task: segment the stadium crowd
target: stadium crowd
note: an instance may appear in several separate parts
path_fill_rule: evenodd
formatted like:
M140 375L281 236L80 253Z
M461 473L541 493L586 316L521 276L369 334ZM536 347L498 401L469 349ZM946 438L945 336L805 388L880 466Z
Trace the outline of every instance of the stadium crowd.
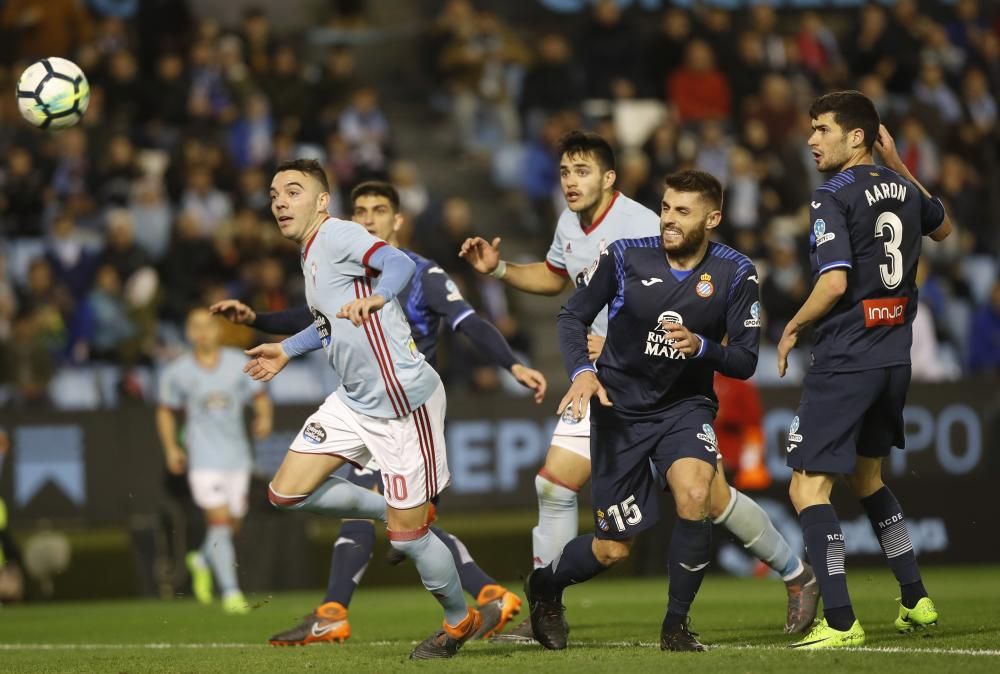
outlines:
M959 232L944 245L928 247L921 268L921 309L914 346L936 356L914 360L915 379L944 380L972 372L1000 372L1000 229L995 217L1000 196L998 97L1000 90L1000 10L975 0L944 4L907 0L853 10L786 12L761 4L743 11L667 9L659 16L623 12L614 0L598 0L589 14L550 26L518 25L469 0L447 0L425 23L419 43L430 105L447 109L460 155L492 167L496 190L519 204L523 231L548 239L560 208L555 140L570 127L590 126L615 142L620 190L658 210L663 176L679 168L698 167L719 176L727 190L722 238L761 262L767 339L773 344L808 293L808 195L820 183L804 140L810 122L806 104L818 91L854 86L875 100L913 174L943 198ZM94 94L82 125L56 135L36 132L19 121L14 96L0 97L0 363L0 402L46 402L57 369L88 363L110 363L122 368L121 392L141 395L133 373L176 352L181 340L180 322L189 306L239 296L259 310L280 310L302 302L298 250L279 235L270 219L268 185L275 164L301 154L321 158L335 187L332 212L346 216L346 193L361 179L389 179L399 187L416 249L436 257L470 231L473 205L459 195L431 196L412 158L397 157L380 89L359 77L356 52L349 42L308 50L297 36L277 35L266 10L247 9L235 31L195 15L189 2L89 0L8 0L0 5L3 45L0 78L11 92L22 69L37 57L60 54L73 58L89 76ZM487 283L474 296L522 351L531 348L498 292ZM345 33L365 25L365 2L334 2L320 22ZM255 339L250 329L228 326L227 343L244 346Z

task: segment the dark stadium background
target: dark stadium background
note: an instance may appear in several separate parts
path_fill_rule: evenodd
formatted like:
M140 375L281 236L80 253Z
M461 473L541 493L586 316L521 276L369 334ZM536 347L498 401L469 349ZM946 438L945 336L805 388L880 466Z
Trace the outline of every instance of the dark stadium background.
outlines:
M280 3L209 0L8 0L0 5L0 106L0 424L10 448L0 464L0 493L8 509L5 545L15 542L29 565L28 598L169 595L184 588L186 573L175 563L202 524L177 481L167 479L152 420L157 369L182 349L180 320L188 307L237 296L261 311L282 309L302 302L298 250L278 236L267 210L267 187L274 164L295 155L320 158L335 184L335 214L343 214L350 187L365 178L391 179L402 191L406 245L439 261L524 357L550 377L550 396L537 408L465 343L444 335L441 369L449 390L449 451L455 483L442 501L441 518L493 574L510 579L527 570L534 510L533 476L547 447L555 404L565 389L553 324L559 300L526 296L475 274L455 254L467 234L502 235L507 259L542 260L560 207L552 143L564 130L585 125L615 140L620 190L655 209L665 173L694 165L723 177L727 202L720 238L753 255L764 278L765 336L756 380L764 401L768 463L774 482L760 497L786 535L799 537L785 491L784 435L796 405L803 364L801 349L789 380L777 381L774 343L809 289L806 203L819 180L804 144L809 99L826 90L855 86L873 98L913 173L945 201L958 231L945 244L925 246L907 431L910 450L890 462L891 484L906 505L914 543L925 564L996 561L979 515L995 511L989 489L999 476L1000 240L1000 125L1000 12L990 2L776 2L772 9L734 0L706 3L640 0L592 4L576 0L397 2L390 0L286 0ZM337 522L270 511L262 492L292 434L333 383L316 359L290 366L270 387L278 407L274 436L258 445L258 477L240 551L240 576L247 590L321 587ZM94 89L90 109L79 127L59 134L36 132L19 119L13 94L16 77L35 57L70 57L85 70ZM878 546L856 504L839 506L850 534L852 563L880 563ZM646 536L624 573L663 573L669 508L662 526ZM754 568L719 534L718 568L749 574ZM409 582L411 577L374 562L368 582ZM226 343L243 348L264 338L249 329L231 328ZM22 17L39 8L42 23L26 28Z

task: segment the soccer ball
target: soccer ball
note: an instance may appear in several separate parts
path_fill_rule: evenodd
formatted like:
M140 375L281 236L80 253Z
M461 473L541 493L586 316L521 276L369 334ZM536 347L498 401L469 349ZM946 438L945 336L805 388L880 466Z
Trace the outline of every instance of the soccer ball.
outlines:
M88 107L90 95L89 84L83 72L74 62L58 57L50 57L35 62L23 71L17 83L17 100L20 113L29 123L42 129L53 130L67 128L79 122Z

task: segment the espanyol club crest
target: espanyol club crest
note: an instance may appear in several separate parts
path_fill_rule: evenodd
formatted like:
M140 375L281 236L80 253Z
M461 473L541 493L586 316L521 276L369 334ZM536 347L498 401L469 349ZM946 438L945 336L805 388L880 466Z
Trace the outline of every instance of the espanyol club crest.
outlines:
M695 291L698 296L704 298L708 298L712 296L714 292L714 286L711 281L712 278L710 274L706 273L701 275L699 281L695 287Z
M607 532L610 528L605 518L605 514L603 510L599 509L595 512L596 518L597 526L603 531Z
M564 411L561 418L562 422L569 425L574 425L580 422L581 420L576 418L573 416L572 405L569 405Z
M761 313L761 306L759 301L755 301L751 306L750 311L750 319L744 321L744 326L748 328L761 328L761 321L760 317Z

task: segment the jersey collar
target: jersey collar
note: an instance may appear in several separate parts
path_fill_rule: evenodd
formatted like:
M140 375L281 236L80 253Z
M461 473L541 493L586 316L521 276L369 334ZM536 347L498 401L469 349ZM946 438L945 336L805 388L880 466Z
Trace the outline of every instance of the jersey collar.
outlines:
M302 250L302 260L306 259L310 248L315 239L325 223L325 220L320 226L314 233L306 243Z
M607 207L598 217L593 220L589 227L582 228L583 234L588 234L595 230L600 225L611 210L620 194L620 192L616 190L613 194L612 198Z

